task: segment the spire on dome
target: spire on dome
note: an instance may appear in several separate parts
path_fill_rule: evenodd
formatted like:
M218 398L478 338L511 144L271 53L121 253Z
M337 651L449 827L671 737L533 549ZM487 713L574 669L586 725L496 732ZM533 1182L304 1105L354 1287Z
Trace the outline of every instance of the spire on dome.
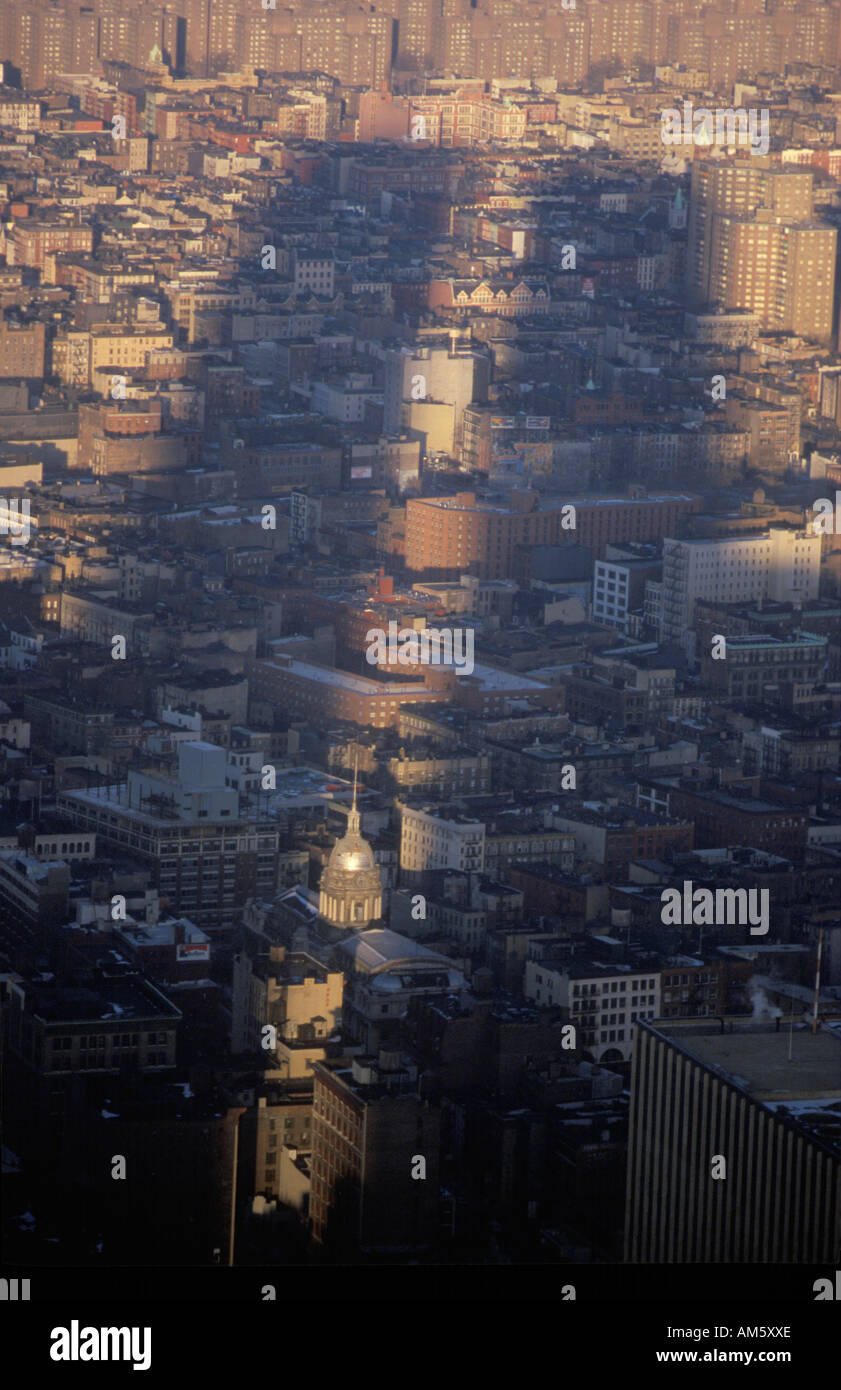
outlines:
M348 835L352 834L361 835L361 817L357 807L358 756L358 747L356 747L354 757L354 767L353 788L352 805L348 817Z
M354 760L353 796L346 832L334 845L322 874L320 884L319 911L327 921L336 926L361 929L380 918L382 910L382 883L381 874L370 845L361 835L361 817L358 807L358 745Z

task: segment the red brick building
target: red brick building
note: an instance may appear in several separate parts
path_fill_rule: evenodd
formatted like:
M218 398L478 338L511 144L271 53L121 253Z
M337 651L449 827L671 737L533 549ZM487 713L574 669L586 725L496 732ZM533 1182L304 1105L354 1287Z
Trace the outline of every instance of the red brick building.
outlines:
M669 493L636 497L580 497L541 499L537 493L524 491L510 493L507 503L487 500L474 493L462 493L450 498L409 498L406 508L406 567L413 575L455 577L467 571L484 579L508 578L516 571L516 548L567 543L590 547L594 558L603 558L609 544L622 541L650 541L680 534L682 518L701 508L701 498L689 494Z
M61 222L51 223L26 220L15 225L8 238L7 262L11 265L43 269L46 255L52 251L77 251L89 253L93 250L93 230L91 226Z
M591 807L582 805L556 817L554 823L559 828L575 835L577 859L598 865L606 881L619 883L628 881L630 863L638 859L656 859L694 848L694 829L691 816L675 808L667 815L628 805Z
M448 701L455 707L491 714L504 714L524 699L546 708L557 709L562 698L562 690L515 673L477 666L471 675L459 675L440 666L425 666L420 680L386 681L378 680L281 656L271 661L254 659L246 664L251 698L278 705L285 713L312 721L341 719L372 728L397 727L402 705Z
M669 809L672 816L689 818L695 825L695 844L698 849L744 845L795 860L803 859L807 842L809 818L807 812L794 807L782 807L751 795L747 792L694 789L680 785L669 793Z

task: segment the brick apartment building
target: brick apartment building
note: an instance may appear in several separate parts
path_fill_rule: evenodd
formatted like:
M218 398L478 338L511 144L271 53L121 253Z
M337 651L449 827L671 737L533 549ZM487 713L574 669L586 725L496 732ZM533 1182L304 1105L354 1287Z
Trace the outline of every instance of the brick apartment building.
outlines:
M701 498L677 493L625 498L577 497L543 500L534 492L513 492L506 501L481 498L475 493L462 493L450 498L410 498L406 510L406 567L412 574L451 577L469 571L484 579L504 579L514 573L517 547L573 543L590 548L595 558L603 558L609 544L631 541L650 541L679 533L681 519L701 508ZM569 523L574 519L568 508L575 507L574 528Z
M671 789L668 800L670 814L691 821L695 829L695 845L700 849L744 844L798 861L803 857L807 843L809 823L808 813L795 807L783 807L751 795L747 791L693 788L682 784Z
M10 323L0 312L0 379L43 379L45 370L46 329L44 324L39 322L24 324Z
M32 220L25 220L15 224L8 238L7 251L7 261L9 265L23 266L43 270L46 256L51 250L74 251L90 253L93 248L93 230L91 226L73 224L66 222L39 222Z

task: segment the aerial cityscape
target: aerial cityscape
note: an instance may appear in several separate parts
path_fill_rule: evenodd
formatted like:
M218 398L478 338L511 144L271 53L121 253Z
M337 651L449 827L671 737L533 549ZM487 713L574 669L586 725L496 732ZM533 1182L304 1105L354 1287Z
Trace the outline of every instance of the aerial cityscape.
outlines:
M273 1272L345 1266L558 1266L558 1290L590 1266L721 1266L802 1266L798 1297L826 1299L841 1237L841 0L93 0L2 0L0 7L0 977L4 1196L0 1268L12 1299L41 1270L128 1267L258 1269L274 1300Z

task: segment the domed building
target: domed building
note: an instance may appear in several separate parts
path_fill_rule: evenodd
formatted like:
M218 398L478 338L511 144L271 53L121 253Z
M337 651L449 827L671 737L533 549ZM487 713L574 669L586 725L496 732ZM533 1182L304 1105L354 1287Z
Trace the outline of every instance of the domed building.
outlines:
M356 800L356 779L354 779L353 803L349 814L347 832L335 843L323 872L319 887L319 915L333 926L354 929L364 928L382 916L382 879L370 845L361 835L361 819Z

